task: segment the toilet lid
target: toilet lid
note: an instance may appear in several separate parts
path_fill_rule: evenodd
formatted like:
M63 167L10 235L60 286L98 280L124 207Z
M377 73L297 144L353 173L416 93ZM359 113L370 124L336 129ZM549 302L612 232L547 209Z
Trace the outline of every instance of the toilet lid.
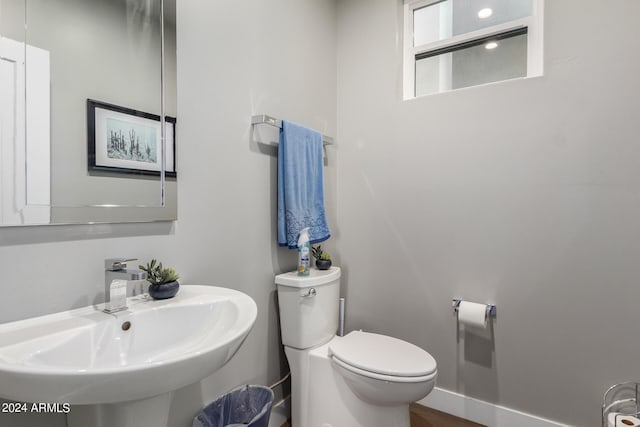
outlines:
M385 375L407 377L425 376L434 373L437 367L435 359L426 351L410 343L392 337L359 331L354 331L343 337L337 337L332 340L329 346L330 354L345 363L363 370Z

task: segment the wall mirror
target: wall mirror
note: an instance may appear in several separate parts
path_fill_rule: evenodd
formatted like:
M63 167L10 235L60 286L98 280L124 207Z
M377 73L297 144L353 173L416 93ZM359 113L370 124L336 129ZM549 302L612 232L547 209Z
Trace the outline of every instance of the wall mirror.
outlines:
M175 0L0 0L0 226L169 220L177 218L175 146L181 142L174 137L177 125Z

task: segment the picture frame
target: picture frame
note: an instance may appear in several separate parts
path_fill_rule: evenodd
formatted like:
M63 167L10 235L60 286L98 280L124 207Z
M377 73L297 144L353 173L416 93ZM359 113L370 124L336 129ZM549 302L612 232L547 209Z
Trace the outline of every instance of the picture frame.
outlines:
M107 172L142 175L151 175L160 176L161 170L162 137L160 116L87 98L87 112L88 166L89 172ZM175 134L176 118L165 116L166 157L165 166L165 177L177 177L175 162Z

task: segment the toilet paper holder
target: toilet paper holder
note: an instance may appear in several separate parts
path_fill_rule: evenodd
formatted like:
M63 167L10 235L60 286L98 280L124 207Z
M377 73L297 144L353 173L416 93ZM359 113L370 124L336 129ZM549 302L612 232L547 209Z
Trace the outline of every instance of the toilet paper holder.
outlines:
M640 426L640 383L636 382L623 382L625 383L616 384L612 386L604 393L602 407L602 427L635 426Z
M495 318L497 309L496 310L496 305L492 304L486 304L486 317L489 318ZM452 306L453 309L457 314L461 301L462 303L462 299L453 299L452 302Z

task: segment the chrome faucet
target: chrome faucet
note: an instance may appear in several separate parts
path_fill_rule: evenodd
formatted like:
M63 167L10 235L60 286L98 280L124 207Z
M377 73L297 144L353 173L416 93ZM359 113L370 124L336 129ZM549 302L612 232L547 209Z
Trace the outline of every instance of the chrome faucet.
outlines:
M127 309L126 300L127 285L129 281L143 280L147 278L147 272L137 269L127 269L127 262L134 261L138 259L115 258L105 259L105 307L104 311L108 313L113 313Z

